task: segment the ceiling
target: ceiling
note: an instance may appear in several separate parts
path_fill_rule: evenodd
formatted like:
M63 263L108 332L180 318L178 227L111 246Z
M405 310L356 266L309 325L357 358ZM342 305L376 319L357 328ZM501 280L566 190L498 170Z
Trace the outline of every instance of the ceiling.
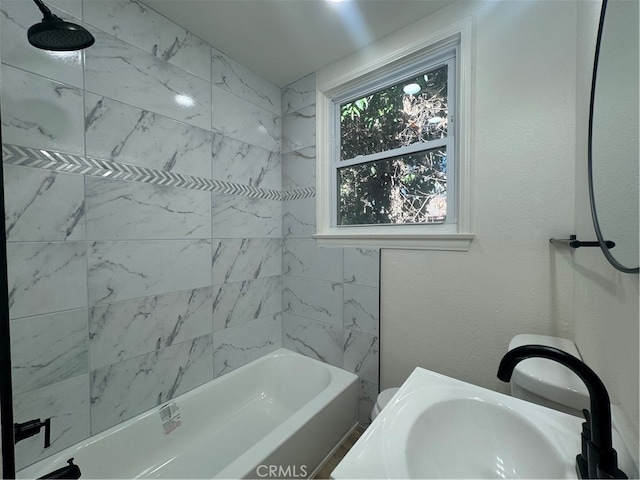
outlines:
M340 2L323 0L143 0L146 4L204 40L243 65L278 86L283 87L345 56L450 4L456 0L345 0Z

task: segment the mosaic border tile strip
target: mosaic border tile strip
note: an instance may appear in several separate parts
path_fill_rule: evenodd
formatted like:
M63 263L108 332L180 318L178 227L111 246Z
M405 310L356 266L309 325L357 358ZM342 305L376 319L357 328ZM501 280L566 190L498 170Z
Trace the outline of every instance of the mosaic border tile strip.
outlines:
M301 199L314 198L316 195L315 187L306 187L308 188L303 188L282 192L283 197L282 200L297 200Z
M216 192L263 199L276 200L294 200L315 197L315 188L306 188L282 192L270 189L265 189L229 182L158 170L129 164L121 163L35 148L6 144L2 144L2 151L3 163L38 168L59 172L79 174L97 177L151 184Z

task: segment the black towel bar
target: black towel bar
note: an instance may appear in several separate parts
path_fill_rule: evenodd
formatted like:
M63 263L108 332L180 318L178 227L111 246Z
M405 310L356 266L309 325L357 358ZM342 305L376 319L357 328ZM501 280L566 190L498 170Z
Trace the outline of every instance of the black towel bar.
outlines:
M576 235L570 235L570 239L561 239L551 238L549 241L550 243L558 245L563 245L568 246L572 248L589 247L600 247L599 242L595 241L581 241L576 239ZM607 240L605 242L606 246L610 249L615 247L615 242Z

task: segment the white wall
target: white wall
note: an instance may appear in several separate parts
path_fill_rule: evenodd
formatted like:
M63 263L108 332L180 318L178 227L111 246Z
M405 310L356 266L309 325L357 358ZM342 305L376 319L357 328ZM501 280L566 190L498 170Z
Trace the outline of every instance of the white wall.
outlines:
M528 332L562 336L573 339L585 361L601 376L615 405L619 406L637 442L639 393L639 276L619 273L610 266L598 249L561 250L548 246L547 239L576 233L579 239L595 239L589 206L587 179L587 133L590 83L600 1L561 2L524 2L458 4L426 20L431 22L454 21L466 15L474 15L476 42L475 95L473 105L473 210L476 238L468 253L382 250L381 272L381 388L399 385L417 365L497 390L509 389L495 378L497 364L513 334Z
M420 29L473 16L475 40L475 73L472 106L472 204L473 230L477 236L468 253L396 250L383 250L381 268L381 388L401 384L416 365L499 391L508 391L508 386L496 378L497 366L512 337L520 332L571 336L572 278L569 252L548 246L550 237L565 238L574 231L574 214L576 34L576 2L501 2L468 2L457 4L424 20Z
M638 413L639 397L638 391L639 365L639 279L638 275L621 274L609 265L600 251L591 251L580 249L574 253L574 288L573 292L575 341L584 359L601 377L607 386L612 402L619 405L634 431L637 441L639 417ZM577 133L576 180L576 233L579 238L595 237L589 206L587 178L587 141L590 82L581 80L591 74L600 2L580 2L578 9L579 28L578 33Z

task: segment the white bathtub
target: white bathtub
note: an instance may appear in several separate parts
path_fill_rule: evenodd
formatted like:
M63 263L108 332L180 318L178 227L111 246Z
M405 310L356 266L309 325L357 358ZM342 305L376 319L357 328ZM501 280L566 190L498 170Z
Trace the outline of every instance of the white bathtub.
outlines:
M357 376L285 349L280 349L272 353L129 420L62 451L18 472L17 478L36 478L66 465L71 456L82 471L82 478L268 478L309 478L357 423ZM161 409L171 404L179 410L167 419L169 412Z

